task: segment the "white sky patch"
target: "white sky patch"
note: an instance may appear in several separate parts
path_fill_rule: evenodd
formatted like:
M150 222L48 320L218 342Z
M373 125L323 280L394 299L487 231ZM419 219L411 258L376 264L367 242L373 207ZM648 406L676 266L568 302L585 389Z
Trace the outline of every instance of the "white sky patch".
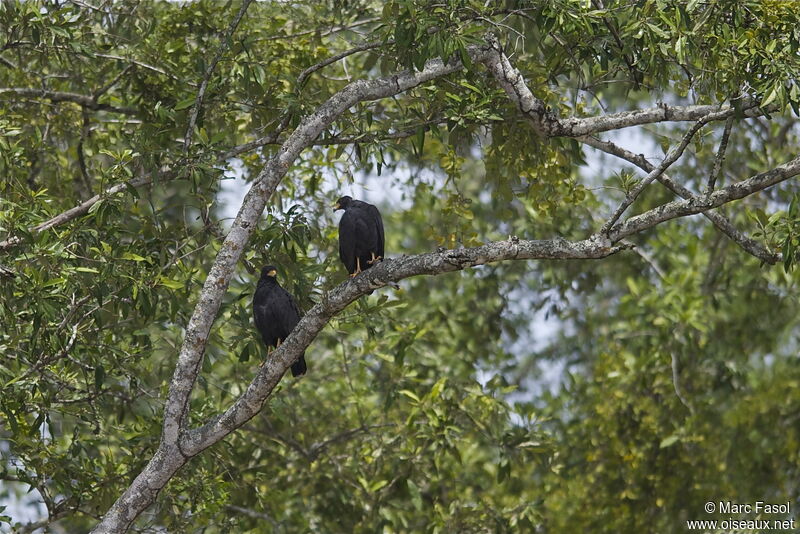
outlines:
M234 158L228 161L231 168L224 171L224 178L220 180L219 189L216 196L217 203L220 204L223 229L229 230L233 221L237 214L239 209L250 186L246 179L244 166L242 160L238 158Z
M0 508L6 507L0 514L10 516L12 525L17 522L24 524L44 519L49 515L40 493L25 483L0 480L0 494L7 492L8 496L0 497ZM9 442L0 441L0 454L7 462L9 455ZM43 440L47 440L51 438L49 430L44 423L40 428L40 434ZM6 534L14 531L8 524L0 524L0 532ZM19 462L14 462L12 457L10 464L19 468L25 467ZM40 528L37 532L44 532Z

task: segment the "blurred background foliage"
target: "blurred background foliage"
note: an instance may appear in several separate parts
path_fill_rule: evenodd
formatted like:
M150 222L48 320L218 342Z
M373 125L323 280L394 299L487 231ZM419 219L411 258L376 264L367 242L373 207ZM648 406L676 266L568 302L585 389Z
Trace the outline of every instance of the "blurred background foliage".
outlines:
M735 119L720 182L723 186L796 157L800 19L795 1L521 1L422 0L253 2L230 40L223 38L239 2L18 2L0 1L0 239L18 236L22 241L0 253L0 504L1 529L50 519L52 532L86 532L134 478L158 443L163 403L186 322L241 194L279 145L237 149L286 125L286 132L348 82L422 67L428 58L460 58L469 68L395 97L352 107L302 155L274 195L245 256L252 265L278 264L280 281L307 310L347 276L338 261L333 200L345 193L377 203L384 214L389 257L478 244L509 237L582 239L596 230L641 174L569 139L539 139L483 68L470 62L466 47L482 44L487 30L496 33L535 94L564 116L581 116L667 104L726 104L747 96L776 111L759 119ZM358 301L331 322L308 350L309 374L301 380L284 379L260 415L181 470L135 527L143 531L198 532L518 532L523 531L684 532L684 519L708 519L701 505L710 500L797 502L800 459L797 276L793 266L800 237L796 183L789 182L722 209L738 226L787 259L782 266L760 265L699 216L664 224L632 239L639 248L601 261L506 262L437 277L417 277ZM212 332L191 409L196 425L225 408L246 386L267 352L254 334L249 305L257 276L241 263ZM706 127L669 175L696 192L704 191L724 125ZM680 139L685 126L664 123L608 136L655 159ZM133 180L150 183L103 196L86 215L42 233L30 229L114 185ZM211 76L187 150L183 143L199 87L218 49L222 57ZM375 45L302 77L311 65L366 42ZM640 211L672 199L655 184L633 206ZM89 96L91 105L59 100L55 91Z

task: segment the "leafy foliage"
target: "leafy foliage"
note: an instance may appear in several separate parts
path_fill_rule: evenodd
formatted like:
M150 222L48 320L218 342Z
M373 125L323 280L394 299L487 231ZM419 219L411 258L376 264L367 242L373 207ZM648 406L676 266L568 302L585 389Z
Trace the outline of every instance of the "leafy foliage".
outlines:
M757 104L770 115L735 122L719 182L729 183L783 163L798 144L800 13L790 1L503 2L394 0L358 2L254 2L229 40L224 35L240 4L211 2L0 2L0 239L20 238L0 251L0 499L13 501L30 490L67 532L86 532L131 482L159 443L163 406L184 330L233 211L220 193L252 182L289 132L348 82L423 67L429 58L463 62L467 68L392 98L358 104L339 117L290 170L254 234L208 340L200 378L191 400L194 425L230 406L268 353L254 334L250 304L259 265L280 264L283 284L307 310L347 276L336 258L336 231L330 203L365 183L384 213L390 257L517 237L581 239L595 230L636 182L632 169L602 165L578 140L537 137L490 75L469 59L470 46L482 46L487 30L496 33L535 94L562 116L584 116L667 103ZM629 252L599 262L503 263L440 277L410 278L399 292L378 291L335 318L308 350L309 374L300 381L285 378L258 417L180 470L136 526L180 532L261 532L266 521L275 532L360 532L679 531L686 519L705 518L701 505L710 500L785 502L798 499L798 311L796 263L800 232L796 184L789 182L728 209L730 219L784 259L783 269L759 264L699 218L666 224L633 240L643 254ZM669 175L692 190L703 191L716 156L723 125L710 125ZM644 128L630 143L674 146L685 126ZM82 216L39 232L37 226L99 194L101 198ZM653 184L632 209L645 210L672 198ZM221 57L198 107L198 91L217 51ZM365 43L371 45L324 66L321 62ZM4 527L27 519L3 515Z

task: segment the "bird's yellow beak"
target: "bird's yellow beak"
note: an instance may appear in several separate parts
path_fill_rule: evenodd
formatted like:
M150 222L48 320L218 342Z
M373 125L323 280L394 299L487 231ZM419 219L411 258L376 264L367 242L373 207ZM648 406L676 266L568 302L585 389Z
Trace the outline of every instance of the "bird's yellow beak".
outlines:
M334 210L337 210L341 208L340 204L338 202L334 203L333 206L332 206Z
M277 274L277 272L274 268L267 273L267 275L271 277L275 277Z

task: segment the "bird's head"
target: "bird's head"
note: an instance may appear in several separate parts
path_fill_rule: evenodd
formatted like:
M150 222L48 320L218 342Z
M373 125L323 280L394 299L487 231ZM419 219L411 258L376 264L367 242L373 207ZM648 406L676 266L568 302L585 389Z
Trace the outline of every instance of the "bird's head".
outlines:
M277 269L274 265L264 266L261 270L261 279L268 279L270 278L275 279L277 273Z
M333 206L334 211L341 209L346 209L353 200L350 196L344 196L339 198Z

